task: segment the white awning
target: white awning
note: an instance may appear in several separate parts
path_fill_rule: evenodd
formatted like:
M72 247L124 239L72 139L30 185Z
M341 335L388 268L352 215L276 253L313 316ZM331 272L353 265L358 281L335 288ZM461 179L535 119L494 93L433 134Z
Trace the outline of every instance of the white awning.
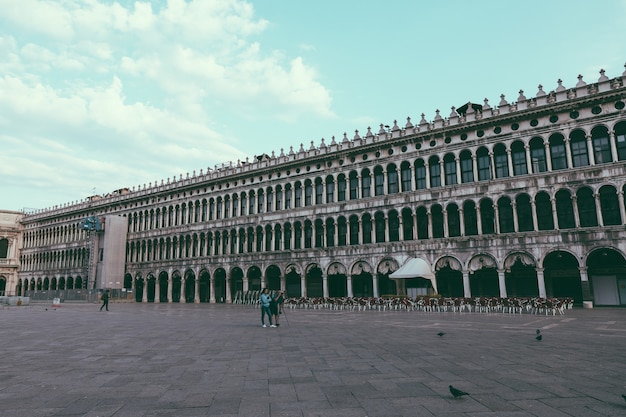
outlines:
M424 278L431 281L435 293L438 293L436 279L435 275L432 272L428 263L424 260L420 258L411 258L399 269L388 276L392 279L415 278Z

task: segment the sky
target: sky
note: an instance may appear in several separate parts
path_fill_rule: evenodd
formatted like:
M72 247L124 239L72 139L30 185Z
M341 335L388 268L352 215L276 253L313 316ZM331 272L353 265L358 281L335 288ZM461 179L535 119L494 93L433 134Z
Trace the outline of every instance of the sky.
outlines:
M118 189L139 187L260 155L319 146L323 137L326 144L371 128L376 133L380 124L405 126L408 117L417 124L422 116L433 121L437 109L446 118L452 109L470 101L497 105L502 93L513 103L522 89L527 97L533 97L541 84L546 92L555 89L560 78L567 89L574 86L580 73L586 82L596 82L602 68L610 79L624 74L626 59L626 0L429 1L393 0L379 2L356 0L153 0L0 0L0 210L31 211L82 201L92 195L104 195Z

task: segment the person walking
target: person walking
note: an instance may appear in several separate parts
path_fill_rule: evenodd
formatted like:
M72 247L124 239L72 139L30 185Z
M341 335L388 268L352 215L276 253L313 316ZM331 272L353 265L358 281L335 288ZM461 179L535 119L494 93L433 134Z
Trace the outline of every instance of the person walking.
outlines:
M276 327L272 322L272 314L270 309L270 305L272 298L269 293L269 291L266 287L262 292L260 297L261 311L261 315L262 327L267 327L265 323L265 315L267 315L269 320L270 327Z
M109 311L108 305L109 303L109 290L107 289L102 293L101 297L102 303L102 307L101 305L100 310L101 312L103 308L106 308L106 311Z
M277 291L272 299L270 303L270 309L272 314L274 318L274 323L276 326L280 326L279 321L279 315L282 314L282 309L284 301L283 292L281 291Z

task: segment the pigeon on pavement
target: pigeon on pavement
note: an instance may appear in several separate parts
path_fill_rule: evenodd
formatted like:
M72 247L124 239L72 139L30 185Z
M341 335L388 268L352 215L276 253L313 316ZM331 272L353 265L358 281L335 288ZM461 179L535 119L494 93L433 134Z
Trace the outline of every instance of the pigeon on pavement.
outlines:
M449 385L449 387L450 393L455 397L453 398L458 398L462 396L469 395L469 393L463 391L456 388L451 385Z
M542 340L542 336L543 335L539 334L534 338L538 341L541 341Z
M440 332L436 334L440 337L442 337L446 334L444 332Z

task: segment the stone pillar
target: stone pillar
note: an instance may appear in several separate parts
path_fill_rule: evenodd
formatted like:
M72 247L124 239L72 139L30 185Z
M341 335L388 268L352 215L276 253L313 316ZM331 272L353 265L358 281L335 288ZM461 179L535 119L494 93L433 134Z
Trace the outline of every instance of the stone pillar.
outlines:
M232 302L231 291L231 279L227 277L225 281L226 285L226 303L230 303Z
M462 272L462 276L464 293L464 297L467 298L471 297L471 291L470 280L469 271L467 270L463 270Z
M526 160L527 168L527 172L530 174L534 173L532 162L530 147L529 145L524 145Z
M514 228L514 232L519 232L519 222L517 209L517 205L515 201L511 201L512 210L513 214Z
M553 221L555 230L559 230L558 215L556 207L556 199L553 197L550 198L551 204L552 213L553 217Z
M215 286L215 276L211 276L209 280L210 290L210 303L216 303Z
M554 169L552 169L551 158L551 154L549 145L549 141L546 141L544 144L545 153L546 161L546 166L548 171L550 172Z
M573 211L575 222L575 227L578 228L580 227L580 221L578 208L577 203L577 198L576 194L571 196Z
M615 134L613 131L609 132L609 137L611 156L611 162L616 161L618 161L619 157L615 141Z
M307 297L306 284L306 275L304 272L301 277L301 293L302 297Z
M513 164L512 161L512 156L510 148L507 148L506 151L507 159L507 163L509 175L507 176L512 177L514 176Z
M167 296L167 301L168 303L172 303L172 287L173 281L171 275L171 270L168 275L168 279Z
M564 142L566 150L566 154L567 166L569 168L573 168L571 153L571 149L570 140L569 138L564 138Z
M544 298L546 298L546 292L544 274L544 269L542 268L538 268L536 269L537 275L538 287L539 293L539 297Z
M351 275L347 275L346 279L347 281L347 293L348 297L353 297L353 290L352 279Z
M323 297L327 298L328 296L329 298L328 280L328 277L326 273L324 272L322 272L322 276L323 292Z
M379 297L378 286L378 277L376 273L373 273L372 276L373 293L373 297Z
M460 232L461 236L465 236L466 235L465 230L464 215L464 211L460 206L459 208L459 216Z
M589 162L592 166L596 164L595 159L595 155L593 147L592 138L593 137L589 134L588 133L585 137L586 139L586 143L587 151L589 155Z
M159 277L156 277L155 282L155 292L154 303L160 303L160 281Z
M148 301L148 280L147 278L143 280L144 284L143 286L142 303L147 303Z
M498 274L498 278L500 295L501 298L506 298L507 296L506 283L505 276L505 272L502 268L497 270Z
M596 213L597 221L599 226L602 227L604 226L604 222L602 212L600 197L599 193L594 193L593 195L596 209Z

